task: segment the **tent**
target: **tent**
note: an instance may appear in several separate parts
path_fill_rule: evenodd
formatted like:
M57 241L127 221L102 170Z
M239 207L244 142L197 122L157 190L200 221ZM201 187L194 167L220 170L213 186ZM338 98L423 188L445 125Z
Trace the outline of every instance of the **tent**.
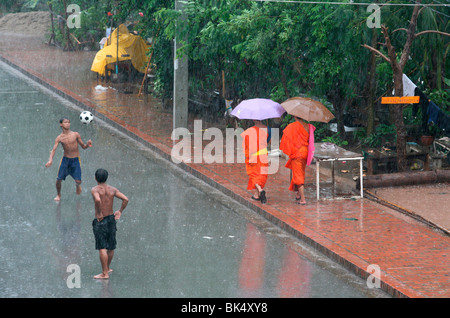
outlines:
M97 72L99 75L104 76L107 65L112 64L111 70L116 62L131 61L134 68L141 73L145 73L146 63L148 59L146 56L149 47L141 37L130 33L125 25L122 24L114 30L104 45L104 48L97 52L91 67L91 71ZM117 49L117 32L119 31L119 46Z

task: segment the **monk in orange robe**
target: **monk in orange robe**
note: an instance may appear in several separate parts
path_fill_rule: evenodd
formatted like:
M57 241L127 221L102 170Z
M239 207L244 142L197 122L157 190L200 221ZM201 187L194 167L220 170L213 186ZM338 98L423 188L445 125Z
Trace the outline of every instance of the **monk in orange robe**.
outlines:
M305 171L308 163L308 166L312 159L312 153L313 149L309 149L311 138L310 134L313 134L315 127L310 124L305 123L302 119L295 117L295 121L287 126L284 130L280 143L280 148L289 158L286 167L292 170L292 177L289 190L297 192L295 198L297 203L302 204L306 204L304 192Z
M246 170L249 177L247 189L255 191L251 198L254 200L260 200L262 204L267 202L265 189L263 190L268 177L268 166L267 143L268 136L267 127L260 122L261 121L254 120L255 125L244 131L241 135L243 139L243 148L245 156Z

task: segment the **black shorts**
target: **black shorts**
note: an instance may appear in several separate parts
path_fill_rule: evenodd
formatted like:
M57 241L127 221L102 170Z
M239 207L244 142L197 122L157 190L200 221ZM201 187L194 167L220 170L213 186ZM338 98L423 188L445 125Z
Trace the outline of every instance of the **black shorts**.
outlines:
M117 229L116 225L116 221L113 214L108 216L104 217L100 223L97 219L92 220L93 231L95 238L95 249L99 250L100 249L114 250L116 247L116 233Z

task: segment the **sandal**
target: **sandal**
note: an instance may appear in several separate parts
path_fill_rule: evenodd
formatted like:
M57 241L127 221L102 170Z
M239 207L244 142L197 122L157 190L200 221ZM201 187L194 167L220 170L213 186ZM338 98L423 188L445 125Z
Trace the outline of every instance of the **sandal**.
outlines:
M256 198L253 196L251 196L251 199L256 201L260 201L261 199L260 198Z
M265 193L264 189L262 192L261 190L260 197L261 203L265 204L267 201L265 194Z
M295 197L295 200L296 204L305 205L306 205L306 201L301 202L303 201L301 201L301 197Z

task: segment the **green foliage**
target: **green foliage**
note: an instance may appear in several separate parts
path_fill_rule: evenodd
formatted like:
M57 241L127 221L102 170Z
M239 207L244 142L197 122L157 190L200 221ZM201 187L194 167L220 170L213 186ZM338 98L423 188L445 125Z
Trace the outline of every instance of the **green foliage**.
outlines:
M37 5L38 5L40 1L41 3L41 0L28 0L23 4L23 8L26 9L31 9L31 10L35 9Z
M440 107L440 109L446 112L450 113L450 90L426 90L426 94L434 103Z
M322 142L329 142L337 145L338 146L343 147L347 145L348 145L348 141L343 139L338 133L336 133L330 136L322 138Z
M312 95L331 103L337 118L343 118L342 114L351 106L361 114L366 106L366 89L370 51L361 46L366 43L371 44L372 30L367 27L366 20L369 14L364 6L346 6L342 5L230 0L184 0L184 21L179 21L180 13L174 9L174 0L71 0L70 3L78 4L82 11L81 29L70 30L82 42L97 43L104 36L107 25L115 27L121 23L132 23L143 38L153 38L153 62L156 66L155 90L159 97L170 97L173 89L173 56L187 54L189 58L190 93L222 91L222 73L224 77L227 96L235 100L258 97L269 98L281 102L291 96ZM448 38L430 34L421 36L415 40L405 72L415 82L424 81L423 88L431 89L430 94L444 109L449 107L448 74L444 73L448 66ZM411 16L412 7L392 6L382 6L383 23L391 30L405 28ZM439 13L439 9L424 8L419 19L418 31L430 29L448 32L448 16ZM376 72L376 98L383 96L392 91L392 71L390 65L382 59L377 59ZM392 32L391 42L400 49L407 38L404 31ZM43 0L4 0L9 8L26 3L30 8ZM319 124L317 130L323 138L338 139L327 131L326 125ZM51 0L55 12L64 16L63 1ZM178 52L173 52L173 38L185 44ZM378 132L365 141L371 144L375 143ZM381 32L377 29L378 43L384 42ZM376 47L386 55L385 46ZM62 42L66 40L60 33L57 38ZM290 119L287 115L283 120L287 123Z
M287 127L286 126L295 121L294 117L293 116L289 114L285 114L282 118L280 129L281 128L282 130Z
M372 148L376 148L382 146L382 143L389 141L394 142L395 140L395 136L396 132L395 127L394 125L379 124L376 128L374 133L369 135L362 139L361 144L368 147Z

